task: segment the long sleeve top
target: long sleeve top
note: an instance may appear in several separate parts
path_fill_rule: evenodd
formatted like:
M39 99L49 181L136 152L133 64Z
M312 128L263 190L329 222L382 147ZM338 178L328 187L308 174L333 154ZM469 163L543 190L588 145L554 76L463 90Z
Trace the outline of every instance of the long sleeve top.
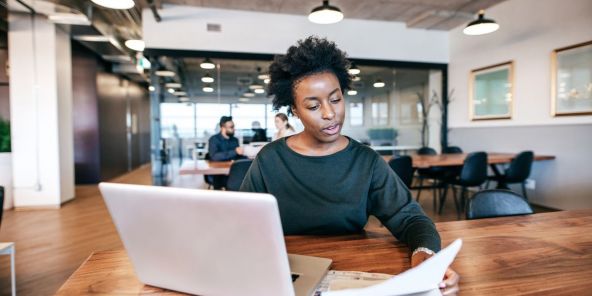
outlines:
M325 156L307 156L299 154L288 147L285 137L265 146L253 162L241 186L240 191L270 193L276 197L285 234L342 234L362 231L367 222L369 215L374 215L384 224L395 237L409 246L411 251L419 247L425 247L437 252L440 248L440 238L434 224L423 212L421 208L413 199L408 189L382 158L373 150L351 139L346 148L333 154Z
M239 142L236 137L232 137L226 138L219 133L209 138L208 151L211 160L216 161L223 161L232 160L238 158L238 156L235 150L239 146Z

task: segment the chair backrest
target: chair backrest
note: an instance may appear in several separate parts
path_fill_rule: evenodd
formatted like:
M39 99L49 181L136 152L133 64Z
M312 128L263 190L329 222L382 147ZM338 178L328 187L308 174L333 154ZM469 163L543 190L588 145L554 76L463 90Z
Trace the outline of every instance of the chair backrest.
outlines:
M0 186L0 227L1 225L3 212L4 196L4 187Z
M463 153L463 151L460 147L456 146L448 146L443 148L442 151L443 154L458 154Z
M437 154L436 150L430 147L421 147L421 148L417 150L417 154L420 155L435 155Z
M466 219L477 219L484 218L508 216L532 214L533 211L525 199L512 191L499 189L492 189L478 192L470 199L467 205L466 214Z
M227 182L226 189L230 191L239 191L240 187L245 176L252 162L252 159L241 159L233 162L231 166Z
M408 188L410 187L413 179L414 170L412 164L412 158L409 156L402 156L392 158L388 163L393 170L399 177Z
M534 157L534 153L531 151L523 151L516 156L511 162L509 167L506 171L505 177L507 182L523 182L529 177Z
M209 185L213 185L214 181L214 179L213 175L204 175L204 182ZM206 152L204 159L209 161L211 158L209 152Z
M465 186L479 186L484 183L487 179L487 154L484 152L473 152L468 155L465 159L460 175L460 182Z

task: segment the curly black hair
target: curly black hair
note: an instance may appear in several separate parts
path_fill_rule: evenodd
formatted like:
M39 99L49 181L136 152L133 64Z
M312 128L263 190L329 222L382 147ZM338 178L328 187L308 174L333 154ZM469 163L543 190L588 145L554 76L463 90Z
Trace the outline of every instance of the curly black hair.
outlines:
M320 38L315 36L311 36L303 40L299 40L297 45L289 47L286 55L280 56L276 56L273 62L269 67L270 79L268 86L268 96L274 96L273 103L274 111L284 106L288 106L288 113L292 114L291 106L294 104L294 94L293 90L297 83L307 76L325 72L332 72L337 78L343 93L350 88L350 84L352 79L348 72L350 64L345 52L341 51L334 42L329 41L325 38Z

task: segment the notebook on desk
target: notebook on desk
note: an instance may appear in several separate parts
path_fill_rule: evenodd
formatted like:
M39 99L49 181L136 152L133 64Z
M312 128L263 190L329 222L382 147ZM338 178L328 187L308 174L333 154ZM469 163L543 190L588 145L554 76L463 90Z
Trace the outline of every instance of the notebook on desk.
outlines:
M173 290L200 295L292 295L303 296L312 294L332 264L330 259L287 254L276 200L272 195L263 194L187 189L164 187L102 183L99 187L139 280L146 284Z

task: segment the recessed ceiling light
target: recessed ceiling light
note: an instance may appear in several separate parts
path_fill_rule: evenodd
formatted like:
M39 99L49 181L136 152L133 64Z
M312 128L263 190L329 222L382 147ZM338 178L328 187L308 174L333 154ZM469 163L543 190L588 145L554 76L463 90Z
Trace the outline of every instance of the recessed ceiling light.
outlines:
M186 102L190 100L188 97L180 97L179 100L181 102Z
M249 87L249 89L254 90L259 89L263 89L263 86L259 84L255 83L251 84Z
M52 13L52 14L48 16L48 18L51 22L60 24L79 25L91 25L91 21L87 18L87 16L82 14L68 13Z
M153 92L154 90L155 92L155 87L151 85L148 87L149 91Z
M158 70L154 73L158 76L167 77L174 77L176 75L175 72L168 70Z
M256 77L261 80L269 79L269 74L260 74Z
M251 100L248 98L242 97L238 99L240 102L247 102Z
M352 75L356 75L360 74L361 70L354 64L353 65L353 62L351 66L349 70L348 68L348 73Z
M179 96L187 96L187 93L182 91L177 91L173 93L174 95Z
M181 88L182 86L182 84L178 83L166 83L165 86L171 88Z
M352 89L351 89L347 91L347 94L352 96L357 95L357 91Z
M331 24L339 22L343 19L343 14L340 9L334 6L329 5L329 0L324 0L322 5L314 8L311 12L308 17L309 21L319 24Z
M265 91L263 88L258 88L260 89L255 89L254 92L258 94L262 94L266 92Z
M213 83L215 81L213 77L212 78L209 74L205 74L201 79L202 82L207 83Z
M210 86L204 86L202 90L205 92L208 92L209 93L214 91L214 88Z
M169 88L168 91L168 92L172 94L176 92L175 91L173 88Z
M208 58L206 58L200 65L201 68L206 69L213 69L215 68L215 64Z
M132 39L125 41L125 45L130 49L141 52L144 51L145 47L145 43L143 40L135 39Z
M377 79L374 83L373 86L376 88L381 88L385 86L385 81L384 83L381 79Z
M264 83L267 84L269 84L270 80L269 78L265 79L264 78Z
M92 2L100 6L113 9L128 9L133 8L135 4L133 0L92 0Z
M499 25L495 21L491 19L484 19L484 10L480 10L478 14L478 19L471 22L463 29L463 33L467 35L481 35L491 33L499 29Z

